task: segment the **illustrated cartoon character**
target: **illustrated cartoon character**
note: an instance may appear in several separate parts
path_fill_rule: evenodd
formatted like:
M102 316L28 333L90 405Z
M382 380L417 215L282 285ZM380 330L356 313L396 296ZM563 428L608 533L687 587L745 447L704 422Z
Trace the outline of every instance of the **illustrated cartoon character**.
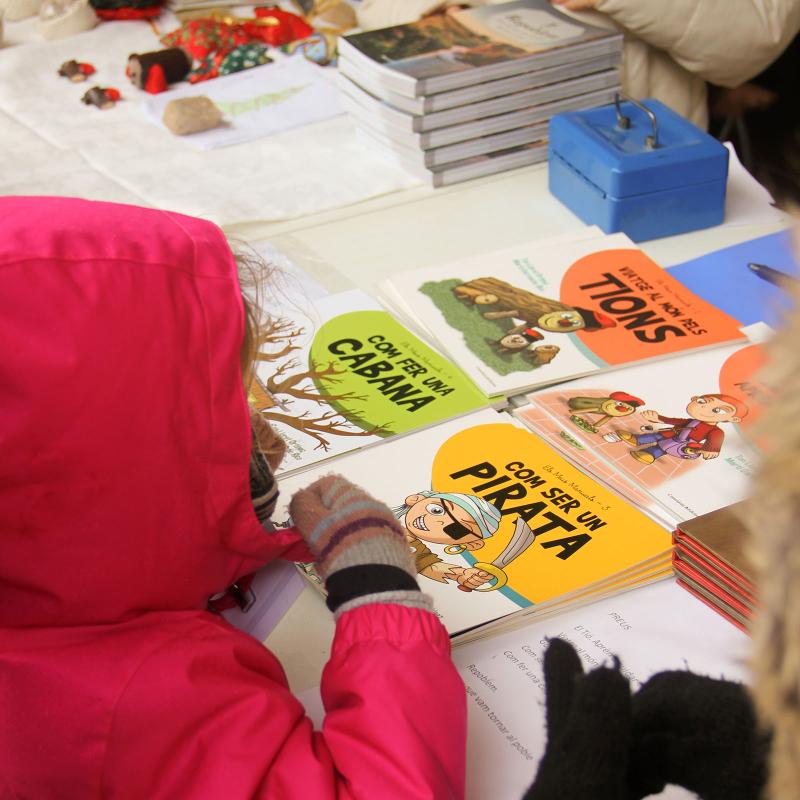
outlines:
M535 366L541 366L550 363L557 355L560 351L560 347L553 345L540 345L525 351L524 356Z
M541 333L525 324L516 327L510 330L499 339L491 342L494 347L501 353L511 353L527 349L544 338Z
M597 429L612 419L627 416L634 413L637 408L644 405L644 401L639 398L624 392L612 392L606 397L584 397L580 396L569 398L567 402L569 408L573 413L570 417L571 421L585 431L597 433ZM600 415L600 419L590 420L584 419L583 415Z
M570 306L559 301L540 296L495 278L484 277L469 281L454 287L452 291L457 298L479 306L495 306L497 310L488 310L483 312L484 318L492 320L510 318L523 319L527 327L558 333L568 333L580 330L593 331L615 327L617 322L602 313Z
M458 554L466 550L474 551L484 547L484 539L491 537L498 530L501 514L496 507L479 497L470 494L425 491L406 497L404 505L394 509L395 514L405 527L407 540L414 555L417 573L444 584L450 579L467 588L474 589L491 580L492 576L487 572L471 567L467 568L445 562L428 548L424 542L446 545L445 552L449 554Z
M490 345L502 354L518 352L534 366L540 366L550 363L560 351L560 347L555 345L535 344L543 339L542 334L527 325L523 324L509 331L498 340L489 340Z
M617 431L617 436L631 446L651 445L645 448L630 451L631 456L641 463L650 464L665 455L688 459L698 458L711 459L718 457L724 440L724 433L719 427L720 423L741 421L748 413L748 406L737 398L724 394L707 394L693 397L685 409L689 418L672 418L663 416L652 410L641 412L643 418L652 423L661 422L670 427L639 435L626 431Z

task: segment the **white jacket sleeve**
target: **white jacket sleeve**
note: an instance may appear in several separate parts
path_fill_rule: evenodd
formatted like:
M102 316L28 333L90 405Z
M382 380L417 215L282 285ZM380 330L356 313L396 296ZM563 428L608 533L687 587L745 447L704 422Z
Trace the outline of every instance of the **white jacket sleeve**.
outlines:
M665 51L686 70L713 84L732 87L743 83L761 72L779 56L800 30L800 0L668 0L598 0L596 8L651 46Z
M445 5L446 0L360 0L355 7L359 27L364 30L369 30L413 22Z

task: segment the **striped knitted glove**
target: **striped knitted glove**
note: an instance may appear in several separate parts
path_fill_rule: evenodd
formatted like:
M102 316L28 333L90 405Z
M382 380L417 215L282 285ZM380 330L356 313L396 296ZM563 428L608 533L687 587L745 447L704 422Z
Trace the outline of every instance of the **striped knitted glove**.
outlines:
M328 607L338 616L348 610L370 603L393 603L432 611L431 600L420 592L416 579L416 569L404 534L389 508L340 476L332 475L320 479L294 496L290 504L291 517L316 558L317 570L326 583Z

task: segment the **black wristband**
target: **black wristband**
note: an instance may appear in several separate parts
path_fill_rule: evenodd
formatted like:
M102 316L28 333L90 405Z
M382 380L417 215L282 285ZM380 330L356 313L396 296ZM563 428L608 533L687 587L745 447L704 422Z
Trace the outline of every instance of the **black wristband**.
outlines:
M326 604L330 610L334 611L346 602L372 593L395 591L420 591L416 579L405 570L397 566L382 564L365 564L343 568L334 572L326 580L327 597Z

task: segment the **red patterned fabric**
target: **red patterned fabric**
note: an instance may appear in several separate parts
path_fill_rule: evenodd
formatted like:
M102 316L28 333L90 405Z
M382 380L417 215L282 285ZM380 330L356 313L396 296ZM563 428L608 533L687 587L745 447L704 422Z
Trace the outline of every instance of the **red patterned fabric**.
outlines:
M228 24L207 18L202 18L187 22L177 29L162 37L161 42L168 47L181 47L185 50L195 59L201 61L210 55L220 52L224 55L235 47L250 41L252 37L241 26Z

